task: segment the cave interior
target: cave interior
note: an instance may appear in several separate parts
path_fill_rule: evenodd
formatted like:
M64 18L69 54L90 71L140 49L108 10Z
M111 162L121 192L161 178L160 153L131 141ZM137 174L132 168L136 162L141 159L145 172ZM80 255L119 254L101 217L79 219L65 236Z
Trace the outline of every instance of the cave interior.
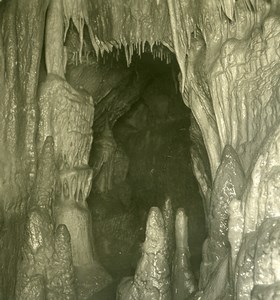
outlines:
M276 0L97 0L0 0L0 195L0 300L92 300L235 300L280 299L280 81L280 3Z

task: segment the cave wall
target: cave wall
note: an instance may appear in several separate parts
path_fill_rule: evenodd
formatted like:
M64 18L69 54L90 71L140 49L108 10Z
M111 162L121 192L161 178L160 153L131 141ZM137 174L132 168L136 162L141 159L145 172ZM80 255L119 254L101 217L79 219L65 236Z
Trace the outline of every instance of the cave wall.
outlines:
M1 231L1 295L6 299L13 299L18 260L25 218L25 213L28 202L28 193L31 189L32 183L35 177L36 167L36 147L35 140L38 115L37 94L37 88L42 48L44 36L45 17L48 1L10 1L1 4L0 22L1 26L0 42L1 72L0 79L1 93L0 97L1 113L1 188L1 222L3 231Z
M273 233L267 224L273 220L277 222L278 210L275 206L278 198L271 196L277 188L276 178L278 162L272 158L277 153L278 109L279 102L277 77L278 67L277 41L278 31L278 17L273 3L262 3L254 12L254 26L249 20L248 14L242 5L236 4L236 21L226 35L224 30L221 37L222 42L215 52L214 42L205 40L198 36L191 48L187 68L187 78L194 79L186 82L184 98L191 109L201 130L210 161L212 180L212 185L204 178L205 170L197 153L193 152L194 164L197 176L206 197L209 220L209 234L204 246L204 258L201 268L200 289L214 297L227 297L224 293L227 285L232 290L227 292L238 299L250 299L254 297L262 299L273 297L277 291L266 291L264 286L273 284L278 280L276 275L275 280L263 280L272 273L277 260L268 262L273 250L263 257L256 248L266 246L259 241L265 233L269 235ZM215 293L211 289L211 278L206 279L208 273L212 278L228 275L229 283L217 287ZM230 274L223 270L223 257L230 256ZM243 22L238 22L239 15L243 15ZM258 286L256 293L251 293L254 286ZM248 258L248 265L243 265ZM222 227L216 229L217 224ZM217 231L221 236L217 237ZM221 239L223 235L228 237ZM226 181L225 176L229 176Z

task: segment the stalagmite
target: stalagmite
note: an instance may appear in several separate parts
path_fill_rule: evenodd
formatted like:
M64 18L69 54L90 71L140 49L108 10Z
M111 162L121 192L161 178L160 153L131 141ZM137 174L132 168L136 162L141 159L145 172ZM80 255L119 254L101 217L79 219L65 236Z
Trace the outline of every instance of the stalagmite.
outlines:
M82 89L76 90L64 79L64 73L61 68L61 62L64 49L60 46L54 51L61 56L52 55L52 48L47 39L48 46L45 54L51 58L46 60L48 75L41 87L39 101L40 115L39 130L38 134L39 138L38 149L46 135L53 135L55 143L55 161L59 169L59 181L57 187L57 198L53 206L55 223L56 228L60 228L60 224L66 225L71 237L71 246L76 278L76 287L79 299L86 299L102 289L110 283L111 277L94 258L94 251L91 215L86 200L89 194L92 182L92 171L88 165L89 155L92 139L92 126L94 114L93 99ZM62 45L64 32L63 22L59 19L51 22L47 29L46 39L50 35L57 39L57 45ZM58 14L61 18L62 2L58 1L50 10L50 20ZM57 35L53 35L53 30L57 30Z
M153 206L150 210L147 222L146 233L146 238L142 250L142 256L137 266L134 278L125 278L121 283L118 289L117 299L122 300L137 300L135 299L143 300L154 299L171 300L170 279L170 272L168 264L166 237L163 218L159 209Z
M173 262L172 275L172 299L177 300L181 300L186 299L196 292L197 288L197 284L191 269L190 259L190 255L188 243L188 219L183 209L178 209L176 216L175 226L176 234L176 249Z
M253 277L254 271L254 261L256 244L256 240L257 232L253 233L248 233L243 239L236 263L235 278L234 282L235 286L234 290L236 299L241 300L250 299L252 289L254 285L254 281Z
M236 266L236 277L235 281L236 287L236 295L237 299L251 299L251 293L254 299L267 299L263 297L267 294L268 298L274 296L274 292L277 294L279 278L280 277L279 270L280 257L278 252L279 246L279 230L280 222L279 217L275 218L271 218L264 220L258 230L254 232L247 233L241 247Z
M171 267L174 253L175 245L175 234L174 217L172 204L172 200L168 197L165 202L162 211L163 218L165 226L166 235L167 243L167 251L168 259L170 267Z
M54 221L52 217L52 207L54 200L54 192L56 176L56 172L53 140L51 137L47 137L44 144L39 162L37 179L34 189L34 198L31 199L31 206L26 225L26 237L24 241L22 252L22 260L20 264L18 275L16 291L16 299L62 299L75 299L74 281L74 277L70 239L66 226L58 228L54 235ZM58 271L60 274L58 278Z
M229 268L228 264L229 260L227 255L226 257L219 261L219 265L216 268L203 291L196 294L194 298L200 300L221 300L232 299L231 288L229 282Z
M91 174L91 170L81 170L76 169L69 171L60 172L60 187L61 191L60 198L54 205L54 213L57 226L64 223L67 227L71 235L72 252L73 256L73 262L75 266L86 267L92 265L94 260L93 255L93 242L91 230L92 226L90 213L87 206L86 198L89 193L91 182L90 183Z
M276 218L271 218L264 220L258 232L255 255L254 260L254 285L270 285L280 281L280 269L279 271L280 259L279 247L280 243L280 218L278 217Z
M74 300L77 298L75 286L75 281L74 270L72 261L71 240L69 232L65 225L59 225L55 231L54 242L53 264L49 266L49 270L47 273L48 282L47 287L48 292L47 300L61 300L68 299Z
M234 280L234 275L237 257L242 242L244 225L244 219L241 208L241 201L236 199L234 199L230 202L229 207L229 211L228 232L228 238L230 245L231 252L230 263L231 276L230 281Z
M235 197L239 198L243 190L244 178L243 170L237 154L231 146L226 146L223 152L222 162L217 172L213 187L210 207L209 228L209 236L205 243L203 252L205 253L204 260L201 267L200 288L204 288L209 281L211 274L215 269L220 260L223 260L225 256L229 253L228 230L229 204Z
M235 6L235 2L231 0L221 0L221 5L223 10L229 19L232 20L234 19L234 12Z
M92 136L92 126L94 110L92 100L85 92L79 92L75 90L65 81L53 75L48 75L47 80L42 84L39 103L41 110L41 114L39 128L39 145L44 136L51 134L54 136L55 144L55 161L59 169L59 182L57 192L58 198L54 204L54 215L56 227L62 224L66 225L70 233L73 258L73 262L77 277L77 287L80 299L85 299L94 293L102 289L111 281L111 277L107 273L98 263L94 257L94 252L91 216L87 206L86 200L90 192L92 177L92 170L87 166L88 161Z

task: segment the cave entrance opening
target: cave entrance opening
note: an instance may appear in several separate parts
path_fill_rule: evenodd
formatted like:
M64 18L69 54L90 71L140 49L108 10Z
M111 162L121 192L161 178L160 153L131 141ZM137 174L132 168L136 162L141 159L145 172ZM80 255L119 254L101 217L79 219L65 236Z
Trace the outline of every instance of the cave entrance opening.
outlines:
M179 89L178 75L179 69L176 59L170 51L161 45L156 45L154 54L150 49L140 55L134 53L131 57L131 64L127 67L128 54L123 50L117 50L103 56L98 62L92 61L91 54L85 53L83 63L77 63L77 53L72 54L73 61L67 66L67 79L75 88L84 89L92 95L95 105L95 113L93 129L93 141L89 165L93 168L93 181L91 193L88 199L88 204L92 214L93 232L96 253L101 263L117 279L134 274L137 262L141 255L141 245L145 238L145 226L149 209L154 206L163 208L167 199L171 200L174 215L178 208L184 208L189 220L189 244L191 255L191 261L194 272L198 278L201 259L202 245L206 235L204 212L197 182L193 174L190 151L191 143L189 131L192 116L191 112L183 102Z

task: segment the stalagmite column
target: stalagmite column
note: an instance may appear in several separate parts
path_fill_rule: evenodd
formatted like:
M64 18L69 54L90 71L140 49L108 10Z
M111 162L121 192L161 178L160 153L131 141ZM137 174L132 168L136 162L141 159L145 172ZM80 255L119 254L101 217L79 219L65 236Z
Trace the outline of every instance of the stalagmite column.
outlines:
M92 133L91 129L94 111L92 100L89 96L82 94L71 87L64 79L64 70L62 63L64 55L63 40L64 29L63 16L63 9L62 1L52 1L48 12L46 38L46 63L48 76L41 88L39 104L40 109L39 140L39 146L46 135L53 135L55 143L55 154L56 162L59 168L59 199L55 204L55 209L54 213L56 221L56 225L65 224L70 232L73 255L74 266L87 265L93 264L93 255L90 214L87 208L86 199L90 190L92 174L92 172L87 165L89 156L90 147L92 140Z
M53 135L55 143L55 160L59 170L58 198L55 204L55 209L54 213L57 226L60 224L65 224L70 232L73 254L73 259L76 266L84 265L89 266L93 261L93 255L91 225L91 219L89 211L87 207L86 199L90 191L92 176L92 171L87 165L92 137L91 125L92 127L94 109L91 99L87 96L82 95L76 91L65 81L56 76L49 74L47 79L41 87L39 103L41 116L40 115L39 134L39 146L46 135Z
M176 216L175 226L176 240L176 249L174 258L173 262L172 279L172 300L183 300L191 296L197 289L197 285L193 274L191 270L190 259L190 254L188 244L188 219L183 209L178 209Z
M86 200L90 192L92 180L92 169L89 168L88 163L92 139L92 128L94 113L93 100L84 90L75 90L64 78L64 66L65 60L63 42L64 26L63 19L64 15L62 1L53 0L49 9L46 30L46 63L48 74L46 79L40 88L39 97L40 118L38 135L39 139L38 146L40 148L44 139L47 135L52 135L55 143L55 162L58 168L57 198L54 204L54 216L56 228L61 224L66 225L71 237L72 256L76 274L79 299L87 299L94 293L102 289L110 282L111 278L97 262L94 257L94 252L91 217Z

